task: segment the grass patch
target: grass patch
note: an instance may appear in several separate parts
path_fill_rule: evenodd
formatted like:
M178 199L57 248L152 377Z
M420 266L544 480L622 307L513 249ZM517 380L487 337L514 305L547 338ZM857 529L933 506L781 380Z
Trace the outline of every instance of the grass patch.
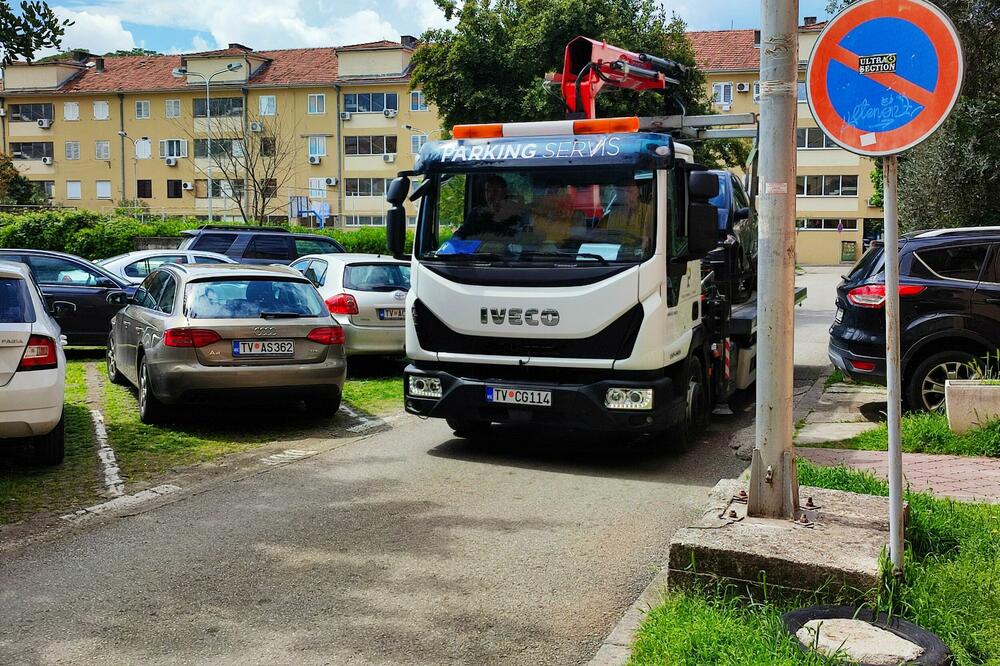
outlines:
M361 410L370 414L376 414L388 412L401 408L403 401L403 382L400 376L389 377L348 379L344 387L344 399L353 407Z
M99 500L100 482L98 462L94 447L93 432L86 397L85 363L81 361L68 361L66 374L65 433L66 456L62 465L55 467L37 467L33 465L27 445L18 440L16 449L7 445L0 461L0 524L12 523L36 513L59 513L95 503Z
M1000 506L962 503L909 492L910 520L907 532L906 580L871 592L870 605L881 611L892 612L936 633L950 646L958 666L1000 665ZM817 664L836 663L801 653L780 626L780 614L803 604L757 604L727 597L721 593L670 592L663 604L651 611L637 635L630 664ZM886 496L888 484L872 475L842 468L823 468L799 460L799 483Z
M940 413L920 412L903 415L901 422L901 445L904 452L1000 457L1000 421L995 421L983 427L959 434L954 432L949 428L946 416ZM887 450L887 426L883 424L874 429L860 434L851 439L836 444L836 448L846 448L864 450Z
M845 382L846 378L842 370L838 368L835 368L832 373L828 375L824 383L824 389L829 389L832 385Z

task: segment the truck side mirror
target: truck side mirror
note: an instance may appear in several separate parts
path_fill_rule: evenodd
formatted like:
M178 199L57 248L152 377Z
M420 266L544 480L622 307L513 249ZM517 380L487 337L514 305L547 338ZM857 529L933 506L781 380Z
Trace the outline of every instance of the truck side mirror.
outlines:
M719 195L719 179L717 175L708 171L691 171L688 177L688 254L693 259L701 259L717 246L719 241L718 224L718 209L708 201Z
M400 204L394 204L386 213L386 222L387 244L390 254L397 259L403 259L405 255L406 211Z
M399 205L403 203L409 193L410 185L409 177L404 176L395 178L391 181L386 191L386 199L390 204Z

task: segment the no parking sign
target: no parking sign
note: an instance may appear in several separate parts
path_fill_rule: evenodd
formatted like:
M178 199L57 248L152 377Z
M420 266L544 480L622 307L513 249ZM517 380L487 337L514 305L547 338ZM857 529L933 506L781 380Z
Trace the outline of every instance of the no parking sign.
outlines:
M964 62L957 33L950 19L937 7L923 0L860 0L832 19L820 35L811 55L806 76L808 101L817 124L838 144L849 151L868 156L883 156L902 152L927 138L944 122L958 98L964 73Z

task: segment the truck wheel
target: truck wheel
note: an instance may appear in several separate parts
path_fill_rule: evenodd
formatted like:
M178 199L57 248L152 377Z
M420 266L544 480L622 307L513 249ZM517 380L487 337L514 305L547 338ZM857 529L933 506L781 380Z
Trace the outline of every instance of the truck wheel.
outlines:
M711 409L710 396L701 362L698 358L693 356L687 362L687 385L685 391L685 416L683 424L683 444L685 448L692 446L696 438L704 431L708 424Z
M151 388L151 380L149 375L145 358L140 361L138 376L139 380L138 391L140 421L145 424L158 424L164 421L167 415L167 408L156 397Z
M64 416L61 416L59 421L53 429L47 434L36 437L34 442L36 459L38 463L48 466L53 466L61 464L64 459L65 448L64 425Z
M450 418L445 421L457 437L468 439L478 439L489 433L491 422L471 419L466 419Z
M749 410L755 403L756 395L756 389L755 384L752 384L744 389L738 389L728 398L728 405L731 411L735 414L742 414Z
M976 377L976 373L971 364L976 357L967 352L955 350L942 352L932 355L917 365L906 383L904 395L910 408L917 410L943 411L945 402L945 381L949 379L968 379Z

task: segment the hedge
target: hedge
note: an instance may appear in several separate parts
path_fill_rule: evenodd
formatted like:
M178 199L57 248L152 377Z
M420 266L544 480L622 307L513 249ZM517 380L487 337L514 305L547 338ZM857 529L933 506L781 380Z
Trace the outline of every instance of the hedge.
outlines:
M50 211L19 214L0 213L0 248L31 248L66 252L93 260L105 258L136 250L135 239L141 237L166 237L179 236L181 231L200 227L205 222L192 218L176 218L142 221L129 217L104 215L90 211ZM341 243L348 252L383 254L387 252L385 228L363 228L353 231L327 229L319 230L293 226L293 232L319 234L331 237ZM407 251L412 247L413 233L407 230Z

